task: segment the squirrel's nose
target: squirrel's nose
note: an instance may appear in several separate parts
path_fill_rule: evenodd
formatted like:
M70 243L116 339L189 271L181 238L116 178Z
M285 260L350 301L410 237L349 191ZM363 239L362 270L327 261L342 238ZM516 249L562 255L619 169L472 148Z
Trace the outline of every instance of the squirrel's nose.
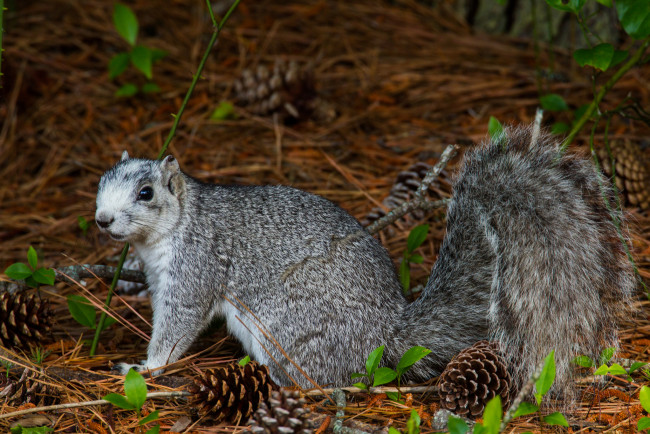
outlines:
M100 228L105 229L109 227L114 221L114 217L106 214L107 213L102 212L98 212L96 216L95 220L97 224Z

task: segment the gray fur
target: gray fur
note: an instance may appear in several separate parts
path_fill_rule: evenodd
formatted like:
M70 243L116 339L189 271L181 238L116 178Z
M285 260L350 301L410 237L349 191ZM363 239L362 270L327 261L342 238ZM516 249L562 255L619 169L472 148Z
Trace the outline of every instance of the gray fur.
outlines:
M302 386L312 386L284 355L283 351L318 384L347 385L352 372L363 372L368 353L384 343L386 365L395 365L404 351L415 344L434 350L410 371L410 380L424 380L440 373L450 359L462 349L484 338L498 339L502 344L516 379L523 380L551 349L556 349L559 390L567 390L570 376L569 360L576 354L594 355L607 346L616 345L616 306L624 306L633 290L634 280L617 234L601 198L600 183L609 196L611 192L588 161L558 154L555 146L544 134L532 145L529 129L508 129L507 146L487 144L468 154L456 181L448 213L447 234L423 296L409 305L404 298L389 254L352 216L322 197L284 186L233 186L204 184L183 173L172 156L160 161L127 158L128 154L102 177L98 190L96 221L114 239L130 241L143 260L152 297L153 331L146 363L139 368L154 369L177 360L215 316L224 317L230 331L252 357L269 366L274 381L287 386L293 379ZM152 201L136 200L145 185L154 189Z

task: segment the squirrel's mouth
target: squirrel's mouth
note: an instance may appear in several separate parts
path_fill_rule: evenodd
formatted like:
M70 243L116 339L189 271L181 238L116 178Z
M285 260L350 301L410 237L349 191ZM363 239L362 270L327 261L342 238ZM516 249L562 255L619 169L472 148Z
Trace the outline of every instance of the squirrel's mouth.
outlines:
M124 241L126 238L126 236L121 234L116 234L107 230L105 231L113 240L118 241Z

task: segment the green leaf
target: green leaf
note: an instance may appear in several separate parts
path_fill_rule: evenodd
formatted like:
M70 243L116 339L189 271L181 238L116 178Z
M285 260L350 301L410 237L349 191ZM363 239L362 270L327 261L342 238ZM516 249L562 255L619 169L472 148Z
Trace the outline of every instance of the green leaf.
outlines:
M95 329L96 326L95 322L96 312L95 308L89 300L83 296L74 294L67 297L67 302L69 310L73 318L79 323L91 329Z
M614 363L610 366L608 371L610 375L620 375L627 376L628 374L626 370L619 364L615 363Z
M574 115L574 119L578 120L579 119L584 115L588 108L589 108L590 104L584 104L575 110ZM593 119L597 116L593 113L589 119Z
M450 434L466 434L469 430L467 423L462 419L452 415L450 415L447 422L447 428Z
M610 68L614 67L622 62L628 57L629 53L627 50L615 50L614 55L610 64Z
M397 372L400 374L402 374L415 363L420 360L432 351L424 347L418 346L414 346L406 351L400 360L396 368Z
M648 364L645 362L634 362L631 366L628 373L631 374L638 370L640 368Z
M145 432L145 434L159 434L160 430L160 425L157 425L153 427Z
M639 396L640 402L643 408L646 412L650 413L650 389L649 387L644 385L641 389L640 392Z
M408 291L410 287L410 266L407 258L405 256L400 263L399 273L400 281L402 285L404 292Z
M367 374L359 373L352 373L351 375L351 379L362 378L367 378L368 376Z
M33 279L37 282L41 284L50 285L54 285L55 281L55 274L54 270L42 267L36 270L32 275Z
M155 49L151 49L152 57L152 62L156 62L162 59L167 56L168 53L164 50L153 48Z
M484 434L489 432L483 425L482 423L476 422L473 428L473 434Z
M108 315L105 318L104 322L100 331L101 333L113 324L117 322L117 321L115 318Z
M650 3L646 0L616 0L616 8L619 19L625 31L631 36L636 39L642 39L650 35Z
M615 51L613 45L606 43L602 43L590 49L579 49L574 52L573 57L583 68L586 64L602 71L606 71L609 67L612 61Z
M140 90L144 93L155 93L160 92L160 88L157 84L152 82L147 82L149 83L145 83Z
M398 373L392 369L387 367L381 367L376 369L374 376L373 388L374 387L388 383L394 380L398 375Z
M567 421L565 417L562 413L558 412L556 412L544 417L543 419L547 424L552 425L558 425L563 426L568 428L569 426Z
M535 382L537 403L539 405L541 401L542 396L546 394L552 385L554 381L556 373L554 357L554 349L545 359L544 365L539 379Z
M116 91L115 96L122 97L129 97L134 95L137 93L138 89L136 85L131 83L126 83L126 84Z
M123 396L116 393L111 393L103 397L103 398L111 403L116 406L123 409L130 410L135 410L136 408L127 398Z
M406 427L407 428L406 433L409 434L420 434L420 429L421 419L418 413L415 409L411 409L411 414L407 422Z
M152 53L150 49L144 46L138 45L133 48L131 52L131 61L135 68L142 72L148 80L152 80Z
M495 116L490 116L488 124L488 133L491 139L495 143L500 143L503 139L504 130L502 125Z
M404 403L404 401L400 399L400 397L399 393L395 392L386 392L387 397L392 401L399 403Z
M392 426L390 426L389 429L388 433L391 434L401 434L401 432Z
M502 417L502 409L501 398L497 395L489 401L485 408L483 415L483 425L487 433L492 434L498 434L500 430L501 421Z
M249 355L246 355L245 357L238 361L239 366L246 366L251 360Z
M407 250L409 253L412 252L422 244L426 239L429 229L429 224L423 224L415 227L410 231L407 241Z
M15 280L23 280L32 275L33 271L25 264L21 262L18 262L11 265L5 269L4 273L9 277Z
M215 108L210 117L211 120L220 121L222 120L233 119L235 116L234 106L229 101L223 101Z
M40 286L38 282L31 276L30 276L26 278L25 277L25 282L28 286L33 288L37 288Z
M568 109L568 106L564 99L558 94L548 94L540 97L540 102L543 109L550 111L563 111Z
M366 384L361 382L357 382L359 383L354 383L353 386L358 387L358 388L363 390L367 390L367 388L368 388Z
M130 402L134 405L136 409L140 409L146 400L147 390L147 386L145 381L141 374L132 368L131 367L125 378L124 388L126 396Z
M109 75L109 79L113 79L123 73L127 68L131 60L130 53L126 52L122 52L114 56L110 61L108 67Z
M599 3L607 7L612 7L612 0L595 0Z
M85 217L81 216L78 216L77 219L79 228L82 230L83 237L84 235L85 237L89 228L89 224Z
M616 349L615 347L609 347L604 349L601 353L599 357L599 360L600 364L604 364L609 362L613 357L615 353Z
M411 254L408 259L410 263L415 263L419 264L423 263L423 258L421 255L417 254Z
M384 349L384 344L371 352L368 357L366 363L366 371L369 376L373 375L378 366L383 355Z
M51 428L46 426L36 427L23 427L19 425L15 427L9 429L11 433L24 434L42 434L51 432L55 431Z
M557 122L552 125L551 129L551 133L554 134L563 134L569 131L570 127L570 125L566 123L562 122Z
M596 364L594 362L590 357L583 355L575 357L572 361L573 363L579 366L587 368L592 367Z
M643 417L638 421L637 426L638 431L642 431L647 429L650 428L650 417Z
M32 246L29 246L27 255L29 266L30 264L31 268L35 270L37 267L37 263L38 259L37 258L37 254L35 250Z
M594 375L604 375L608 374L609 370L609 368L606 364L602 364L594 373Z
M147 416L138 421L139 425L143 425L150 422L157 420L159 416L159 410L155 410Z
M518 417L527 415L535 413L539 410L539 406L523 401L519 406L514 414L513 419Z
M547 4L556 9L561 11L570 12L577 14L581 10L584 5L586 0L546 0Z
M135 45L138 31L138 22L136 17L132 10L127 6L122 4L116 3L114 7L113 20L115 27L119 34L131 45Z

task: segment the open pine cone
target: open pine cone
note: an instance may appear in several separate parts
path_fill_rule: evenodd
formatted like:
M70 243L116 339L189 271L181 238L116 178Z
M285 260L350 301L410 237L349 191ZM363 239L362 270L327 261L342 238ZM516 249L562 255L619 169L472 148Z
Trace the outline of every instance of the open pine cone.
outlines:
M228 366L215 369L208 369L200 373L188 390L194 395L190 398L190 404L196 408L200 416L208 416L216 421L224 420L235 423L243 423L249 418L262 402L268 398L274 386L269 374L268 367L252 361L242 367L238 364L232 364Z
M47 381L38 381L43 375L39 372L25 368L20 377L17 379L0 374L0 402L4 401L7 405L14 406L19 406L30 403L39 406L44 406L57 404L60 400L60 391L53 386L47 384Z
M470 347L463 350L449 363L439 378L439 390L442 407L459 415L476 417L482 414L486 404L495 396L500 395L504 407L509 406L510 396L511 378L500 354L498 348L498 344L485 341L481 341Z
M627 140L614 140L610 142L610 148L614 162L615 172L615 183L622 197L624 204L645 209L650 209L650 160L642 151L638 145ZM613 175L611 160L605 146L599 148L597 153L601 164L602 169L606 176L611 178Z
M313 424L309 418L310 410L306 405L305 399L300 397L299 391L283 389L279 391L273 391L271 396L266 402L261 404L259 408L248 423L250 431L256 434L262 434L281 433L285 434L296 433L302 433L307 434L313 432Z
M35 294L28 295L22 292L14 293L4 292L0 294L0 345L4 347L18 347L25 348L29 346L38 344L50 333L51 323L51 316L47 299L42 300Z

